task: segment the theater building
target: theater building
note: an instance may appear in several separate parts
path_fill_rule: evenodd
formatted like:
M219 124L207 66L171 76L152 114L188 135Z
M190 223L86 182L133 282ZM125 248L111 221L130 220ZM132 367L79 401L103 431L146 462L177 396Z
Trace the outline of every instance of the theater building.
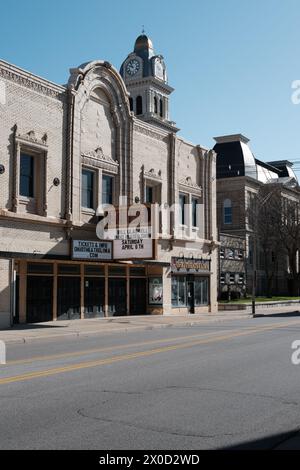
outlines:
M0 319L0 327L6 327L15 322L39 322L52 320L90 318L109 316L154 314L213 313L217 307L218 246L216 228L216 164L214 151L189 143L177 134L179 130L170 118L169 99L173 90L168 83L164 58L155 54L150 38L142 34L136 41L133 50L124 61L119 72L109 62L98 60L71 69L68 85L60 86L0 60ZM106 203L114 206L120 215L120 203L138 207L144 203L150 208L155 203L164 207L176 205L165 230L165 216L159 216L157 237L140 239L126 231L120 231L117 239L108 240L97 236L96 227L106 214L100 210ZM198 235L194 241L183 235L187 232ZM149 220L152 226L152 211L148 210Z

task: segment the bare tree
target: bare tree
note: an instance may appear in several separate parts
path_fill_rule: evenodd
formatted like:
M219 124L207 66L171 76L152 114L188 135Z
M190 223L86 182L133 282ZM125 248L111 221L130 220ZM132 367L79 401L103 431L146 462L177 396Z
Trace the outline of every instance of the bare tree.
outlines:
M298 258L298 254L300 246L300 216L299 191L296 190L291 193L284 191L284 186L277 183L262 186L252 200L248 208L248 220L253 234L255 251L254 256L256 258L256 251L257 248L263 256L261 267L265 273L267 288L267 295L271 297L272 291L272 284L278 269L279 264L287 256L289 263L290 295L299 295L299 284L300 278ZM254 277L256 274L256 259L255 263Z

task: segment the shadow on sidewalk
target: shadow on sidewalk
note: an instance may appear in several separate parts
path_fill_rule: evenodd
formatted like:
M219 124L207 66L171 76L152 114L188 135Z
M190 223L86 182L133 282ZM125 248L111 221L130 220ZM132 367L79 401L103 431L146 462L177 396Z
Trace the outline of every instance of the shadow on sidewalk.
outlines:
M19 331L24 330L43 329L61 328L65 328L67 326L63 324L51 325L46 323L44 324L15 324L10 328L6 330L13 331L11 330Z
M285 318L292 317L300 317L300 311L295 311L291 312L287 312L271 313L272 314L264 313L260 313L255 315L255 318L264 317L262 318L271 317L277 317L277 318L281 317Z

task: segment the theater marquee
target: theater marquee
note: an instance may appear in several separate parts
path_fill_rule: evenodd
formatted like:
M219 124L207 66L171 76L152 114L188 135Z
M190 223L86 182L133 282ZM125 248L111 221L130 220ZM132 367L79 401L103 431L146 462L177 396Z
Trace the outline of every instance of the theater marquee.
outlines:
M73 240L72 249L72 259L83 260L90 260L97 261L108 260L112 260L112 241L97 241L77 240Z
M118 260L119 259L153 259L153 240L149 238L141 239L143 238L129 238L127 239L122 239L114 240L114 259Z

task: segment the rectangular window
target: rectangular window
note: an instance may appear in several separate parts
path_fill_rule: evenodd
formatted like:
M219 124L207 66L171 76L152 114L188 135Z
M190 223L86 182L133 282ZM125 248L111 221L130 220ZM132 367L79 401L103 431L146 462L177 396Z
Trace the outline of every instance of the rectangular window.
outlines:
M145 203L151 203L155 202L153 200L153 187L147 185L145 189Z
M232 224L232 208L230 207L224 207L224 224Z
M30 155L25 154L21 154L20 157L20 195L25 197L32 198L34 197L34 157Z
M80 273L80 265L78 264L59 264L58 267L58 274L65 275L79 275Z
M223 259L225 258L225 250L226 249L222 248L220 250L220 258Z
M249 265L252 265L253 263L253 242L250 238L249 242L248 253L248 259Z
M175 307L183 307L187 305L186 286L186 277L184 276L173 276L172 279L172 306Z
M193 197L192 200L192 223L193 227L198 227L197 212L197 206L199 203L198 199Z
M109 276L126 276L126 267L122 266L115 265L117 266L109 266L109 268L108 272Z
M104 270L104 266L94 265L85 265L84 268L85 275L96 276L104 276L105 274Z
M102 204L113 204L113 177L112 177L108 175L103 175L102 180Z
M179 223L183 225L185 224L185 212L186 196L183 194L179 194Z
M194 286L194 292L195 306L207 305L208 303L208 280L207 278L195 277Z
M27 268L27 273L30 274L53 274L53 264L39 263L28 263Z
M90 170L84 169L82 171L82 207L90 209L94 209L94 172Z

